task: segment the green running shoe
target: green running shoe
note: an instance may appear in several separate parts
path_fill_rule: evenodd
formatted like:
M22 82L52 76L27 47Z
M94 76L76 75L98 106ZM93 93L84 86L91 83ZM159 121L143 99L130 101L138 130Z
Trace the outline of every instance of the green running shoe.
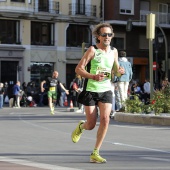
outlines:
M80 129L80 125L84 123L86 121L82 120L81 120L74 131L73 130L72 134L71 138L72 136L72 141L75 143L77 143L79 140L82 134L83 130Z
M95 153L95 152L91 154L90 158L90 162L93 163L106 163L107 162L106 159L102 158L99 154L100 153Z

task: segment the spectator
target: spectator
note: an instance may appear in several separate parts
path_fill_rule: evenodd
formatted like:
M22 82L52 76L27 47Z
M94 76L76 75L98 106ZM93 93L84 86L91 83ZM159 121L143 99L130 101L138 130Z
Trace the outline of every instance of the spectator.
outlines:
M123 67L125 71L125 72L122 76L118 77L118 83L117 81L120 96L121 100L121 107L119 111L125 110L124 109L124 104L123 104L125 100L126 100L128 96L127 97L128 92L129 82L131 81L133 73L132 72L132 68L131 64L126 57L126 52L124 51L120 51L119 63L120 67Z
M4 100L3 96L5 91L3 87L4 86L3 83L0 83L0 109L2 109L3 108Z
M70 101L72 100L74 108L75 107L77 106L76 95L76 91L77 90L73 89L73 85L75 82L75 77L71 82L69 88L69 92L68 101L68 105L70 105Z
M8 90L8 83L6 81L4 84L4 94L3 99L4 97L4 103L6 103L5 99L8 98L9 101Z
M66 97L66 93L61 87L60 85L60 92L61 90L60 94L59 103L62 108L64 106L64 102ZM66 86L64 82L63 85L65 88L66 90Z
M13 87L13 99L14 97L13 103L13 107L16 108L20 108L20 93L19 95L20 89L20 81L17 81L15 85Z
M28 83L24 82L22 84L22 90L23 90L26 95L27 93L27 84Z
M78 103L78 98L79 94L83 89L83 84L84 80L80 75L76 74L75 82L77 86L77 89L75 89L76 93L76 105L78 108L79 109L75 112L83 112L83 105L80 103Z
M43 80L40 85L40 89L39 98L39 102L38 106L43 107L44 105L43 100L44 102L44 97L47 93L46 87L47 89L46 84L46 82L47 81Z
M168 78L165 78L162 82L162 88L163 90L168 87L170 86L170 81L169 83Z
M149 104L150 96L150 85L149 78L148 80L146 77L145 82L143 86L144 92L144 98L145 104Z
M140 87L138 82L136 82L133 87L134 87L134 94L138 95L140 100L142 100L143 96L143 91L142 93L141 87Z

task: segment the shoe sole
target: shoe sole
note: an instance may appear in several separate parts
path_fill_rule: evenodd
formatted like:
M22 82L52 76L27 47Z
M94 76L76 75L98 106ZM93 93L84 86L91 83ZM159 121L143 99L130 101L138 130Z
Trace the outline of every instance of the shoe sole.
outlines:
M108 162L107 161L105 162L100 162L96 160L92 159L90 159L90 163L96 163L100 164Z

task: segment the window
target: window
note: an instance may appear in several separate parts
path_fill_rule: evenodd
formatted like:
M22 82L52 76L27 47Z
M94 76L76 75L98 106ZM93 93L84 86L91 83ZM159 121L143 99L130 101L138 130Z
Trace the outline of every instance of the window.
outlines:
M60 3L59 2L55 2L55 9L57 14L59 14L60 10Z
M85 13L85 0L76 0L76 14L80 14L84 15Z
M0 31L0 40L2 45L2 43L5 44L20 44L20 29L19 31L20 26L20 22L15 20L0 20L0 26L1 24ZM3 24L3 28L2 26Z
M120 14L126 14L131 15L129 14L134 14L134 0L119 0L120 4Z
M36 86L39 87L40 87L40 83L41 81L46 79L47 77L51 77L52 75L53 70L54 68L54 64L52 63L43 63L35 62L31 62L31 81L35 82Z
M159 24L167 24L168 22L168 4L159 3Z
M67 30L67 47L81 47L83 42L91 44L92 41L91 36L91 32L89 26L83 25L78 25L70 24Z
M49 12L49 0L39 0L39 8L38 6L39 11L48 12Z
M53 23L39 22L31 22L31 45L48 45L50 46L54 45L54 25Z
M140 1L140 19L141 21L146 22L146 17L149 12L150 8L150 2L148 1Z
M25 2L25 0L11 0L11 2Z
M125 41L124 37L115 37L112 39L111 46L112 46L118 49L119 50L124 50L125 49L125 45L124 41Z

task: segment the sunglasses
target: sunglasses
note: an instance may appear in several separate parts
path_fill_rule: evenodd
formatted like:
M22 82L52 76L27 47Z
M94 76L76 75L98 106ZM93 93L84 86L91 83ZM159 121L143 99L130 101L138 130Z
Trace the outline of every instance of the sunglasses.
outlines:
M104 37L108 37L106 36L111 37L112 37L113 34L111 33L102 33L104 34L100 34L100 36Z

